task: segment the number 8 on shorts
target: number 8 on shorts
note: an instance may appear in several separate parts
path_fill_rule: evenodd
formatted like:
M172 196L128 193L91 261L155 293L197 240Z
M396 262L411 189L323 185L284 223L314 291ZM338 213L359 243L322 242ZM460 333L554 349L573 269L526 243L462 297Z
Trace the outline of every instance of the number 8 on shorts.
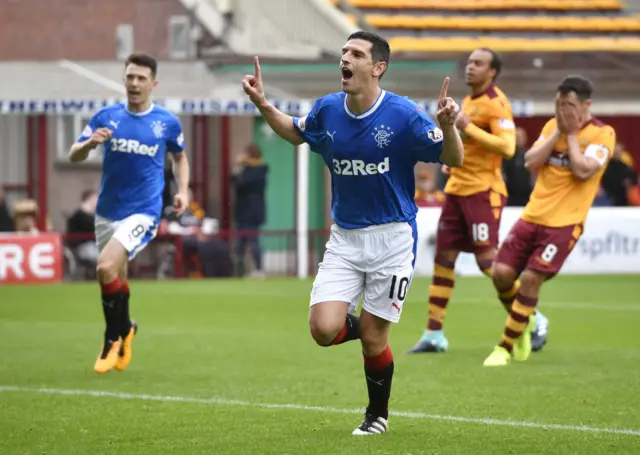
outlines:
M95 229L96 227L96 238L100 252L104 248L111 238L115 238L118 242L122 244L129 254L129 258L132 259L157 235L157 224L151 216L140 214L131 216L119 221L112 221L96 215Z

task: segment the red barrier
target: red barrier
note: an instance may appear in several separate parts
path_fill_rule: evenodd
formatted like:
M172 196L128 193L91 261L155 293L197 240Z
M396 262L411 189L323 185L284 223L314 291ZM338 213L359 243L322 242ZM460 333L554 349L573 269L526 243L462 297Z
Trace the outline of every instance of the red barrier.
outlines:
M0 284L19 283L49 283L61 281L63 276L63 256L61 235L56 233L45 233L40 235L14 234L0 235Z

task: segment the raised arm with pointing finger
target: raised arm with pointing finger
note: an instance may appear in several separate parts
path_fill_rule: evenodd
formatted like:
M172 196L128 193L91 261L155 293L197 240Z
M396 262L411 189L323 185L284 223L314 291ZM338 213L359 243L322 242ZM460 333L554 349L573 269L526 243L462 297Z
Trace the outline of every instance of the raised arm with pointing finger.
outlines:
M281 137L294 145L301 145L304 141L298 133L294 125L292 117L278 110L266 100L263 86L259 61L257 55L254 59L254 75L248 75L244 76L242 84L245 92L260 112L263 117L274 131Z

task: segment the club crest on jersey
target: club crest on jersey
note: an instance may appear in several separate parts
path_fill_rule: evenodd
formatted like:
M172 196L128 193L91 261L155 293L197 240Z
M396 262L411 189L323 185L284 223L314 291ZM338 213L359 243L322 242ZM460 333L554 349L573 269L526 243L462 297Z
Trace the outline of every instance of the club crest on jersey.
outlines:
M428 135L429 139L433 142L438 142L442 140L443 138L443 134L441 130L439 128L435 127L434 129L428 131Z
M394 134L390 126L381 125L375 128L372 134L376 143L379 148L383 148L389 145Z
M152 130L155 136L155 137L160 139L163 138L166 130L166 126L162 121L156 120L158 121L154 121L151 125Z
M303 132L306 130L306 122L307 116L303 116L305 117L299 119L298 124L299 129Z

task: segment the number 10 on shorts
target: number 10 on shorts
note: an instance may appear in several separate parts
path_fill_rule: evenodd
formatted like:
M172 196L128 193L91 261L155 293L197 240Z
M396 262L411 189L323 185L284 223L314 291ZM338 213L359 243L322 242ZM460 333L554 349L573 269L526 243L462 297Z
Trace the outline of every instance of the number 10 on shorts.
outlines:
M401 302L405 300L409 284L409 278L407 277L398 278L398 275L393 275L390 288L389 295L389 299L394 300L396 299Z

